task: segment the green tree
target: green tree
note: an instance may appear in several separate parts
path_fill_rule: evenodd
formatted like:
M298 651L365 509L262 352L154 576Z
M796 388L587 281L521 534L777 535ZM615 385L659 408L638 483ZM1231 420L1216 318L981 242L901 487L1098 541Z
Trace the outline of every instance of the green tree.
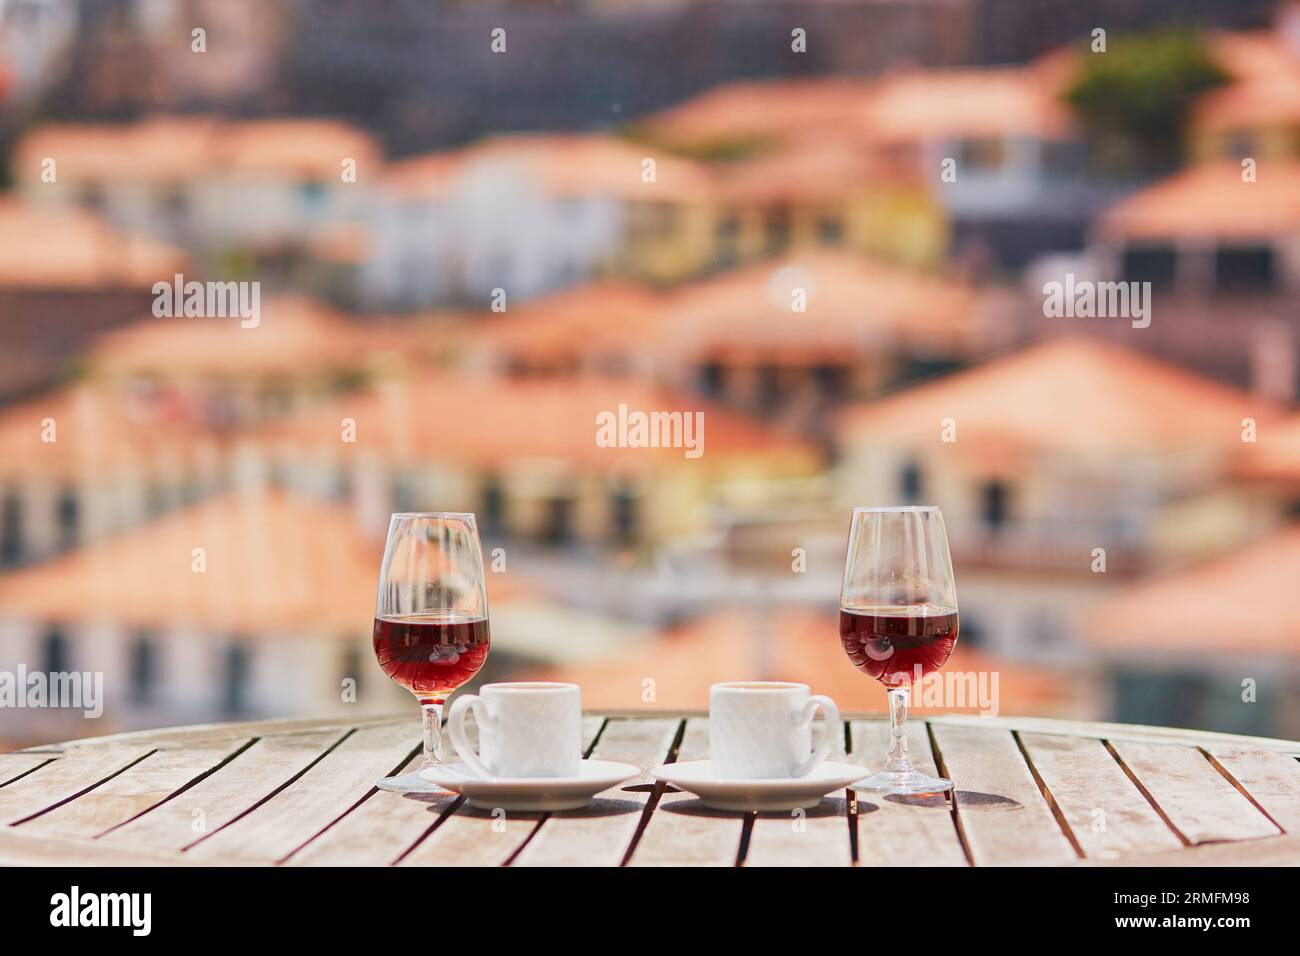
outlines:
M1196 97L1228 81L1228 75L1214 63L1199 34L1189 29L1150 35L1132 35L1118 38L1105 53L1084 52L1080 70L1064 93L1089 135L1094 167L1109 172L1153 172L1176 166L1183 150L1186 122Z

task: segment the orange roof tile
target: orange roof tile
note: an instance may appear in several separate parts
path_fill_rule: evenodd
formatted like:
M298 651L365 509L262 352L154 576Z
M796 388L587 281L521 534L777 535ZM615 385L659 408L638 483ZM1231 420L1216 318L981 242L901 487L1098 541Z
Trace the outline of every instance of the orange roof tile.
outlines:
M572 681L582 685L584 707L600 709L707 709L709 685L722 681L756 679L796 681L809 684L814 693L826 693L845 711L885 711L887 696L883 687L854 668L841 647L835 615L803 608L785 607L770 611L723 610L701 617L632 653L588 663L541 668L520 678ZM1039 714L1059 712L1068 705L1071 694L1065 680L1025 665L1015 665L962 646L960 641L945 670L998 672L998 705L1002 713ZM655 699L647 703L643 698L645 680L654 680Z
M832 202L866 189L896 189L901 181L916 181L915 169L888 158L862 138L842 135L799 139L794 144L730 164L719 177L718 194L723 201L756 203L793 202Z
M773 262L764 262L686 286L670 296L661 338L666 350L684 355L709 353L738 359L760 356L790 363L835 360L887 345L902 344L943 354L961 353L974 347L985 333L978 292L972 287L928 276L851 253L811 250ZM797 289L806 292L806 311L796 313L791 306Z
M283 638L352 636L370 632L385 528L360 529L351 510L266 489L226 494L48 562L0 577L0 615L43 621L110 623L129 628L193 627L218 637L234 634ZM507 575L491 575L489 582L489 602L528 593L528 585ZM203 548L206 571L194 572L192 549Z
M815 469L818 455L811 445L742 415L698 399L673 394L639 380L586 378L563 382L452 375L436 375L385 384L375 391L350 395L282 424L271 426L262 436L269 446L300 450L304 448L374 451L399 460L442 459L474 467L494 467L527 459L576 462L588 467L641 469L707 466L709 462L736 456L776 458L789 468ZM682 448L619 448L597 446L597 415L607 411L617 415L620 402L631 411L704 412L704 454L697 460L685 460ZM356 420L356 444L340 443L340 420Z
M870 79L819 78L815 79L770 79L730 83L707 91L646 119L639 124L640 132L648 138L678 148L697 148L719 143L769 145L778 142L795 142L810 135L810 131L840 129L865 103L872 87Z
M80 210L45 208L8 198L0 200L0 246L6 251L0 258L0 288L81 288L127 286L150 286L162 276L169 276L182 269L186 258L180 250L154 240L115 230L98 217Z
M532 364L551 362L576 362L582 357L626 356L645 347L654 337L654 329L661 320L664 306L661 296L640 286L621 282L596 282L530 301L514 308L504 315L485 318L477 328L466 330L474 345L520 357Z
M1056 338L956 374L844 410L838 423L841 438L851 440L858 434L876 440L911 442L937 441L942 420L953 417L957 424L956 450L995 448L1054 452L1107 454L1119 451L1158 453L1199 448L1229 449L1240 442L1242 418L1253 417L1262 422L1276 415L1276 408L1268 402L1138 352L1092 338Z
M1203 132L1218 132L1264 125L1284 125L1300 123L1300 58L1277 32L1261 32L1217 33L1209 37L1210 57L1233 78L1229 85L1210 91L1198 99L1192 111L1191 122L1193 130Z
M363 364L370 343L365 328L351 323L323 303L304 296L267 297L260 302L260 324L245 329L238 318L164 318L144 317L129 325L103 334L90 349L89 361L94 369L112 374L157 374L169 377L220 375L239 377L280 372L296 375L316 375Z
M142 181L172 183L208 177L218 169L238 174L279 175L296 178L339 178L342 158L357 159L360 175L365 175L365 164L378 163L379 149L371 136L358 128L339 121L311 118L295 118L235 121L214 117L183 117L160 115L125 124L58 123L41 126L24 136L15 147L15 168L20 171L20 179L37 180L45 157L56 159L59 182L121 182Z
M180 418L141 407L127 395L111 389L78 385L0 409L0 480L34 478L47 482L81 484L97 479L108 479L123 473L161 467L197 469L214 466L223 442ZM55 441L45 442L45 419L53 419Z
M1031 67L1002 67L930 70L907 70L886 76L874 89L857 117L865 131L885 143L915 143L954 138L1030 137L1055 141L1070 136L1073 128L1069 111L1059 99L1057 87L1048 81L1060 71L1039 71Z
M1258 654L1300 656L1300 605L1293 599L1300 562L1300 526L1292 526L1260 541L1255 541L1226 556L1146 581L1097 606L1083 631L1089 644L1125 656L1147 656L1167 662L1167 651L1216 657Z
M1101 235L1107 239L1146 240L1195 239L1239 240L1261 240L1300 232L1300 163L1272 161L1259 165L1256 182L1242 182L1242 169L1237 163L1211 163L1191 167L1119 201L1102 215L1099 226Z
M1236 458L1235 474L1245 479L1288 484L1300 484L1300 416L1293 416L1256 431L1256 443L1243 444Z
M413 158L391 164L384 182L395 195L442 197L467 180L479 176L524 177L539 183L548 194L563 197L586 196L608 196L630 201L663 201L691 199L707 195L711 187L710 177L693 162L666 155L606 134L518 134L491 137L460 149ZM642 165L645 158L655 159L655 182L642 181Z

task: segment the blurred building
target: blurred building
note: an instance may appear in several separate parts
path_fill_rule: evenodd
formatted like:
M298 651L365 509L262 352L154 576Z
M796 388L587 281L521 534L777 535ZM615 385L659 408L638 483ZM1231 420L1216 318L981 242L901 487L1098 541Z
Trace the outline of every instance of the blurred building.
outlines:
M226 484L229 477L226 442L188 421L161 416L114 390L81 385L44 394L0 410L0 569L35 562L135 526L174 507L193 502Z
M841 645L835 614L826 611L760 602L757 607L718 609L665 632L641 648L615 657L524 672L529 679L572 681L582 685L584 707L614 710L650 708L707 711L711 684L729 680L780 680L801 682L831 697L843 711L880 711L886 707L886 689L851 665ZM959 642L944 672L997 674L997 707L1000 713L1067 715L1077 713L1079 690L1068 677L1014 664ZM980 712L973 694L962 707L952 702L939 709L945 712ZM924 691L918 690L916 712L926 712L920 704Z
M491 541L524 541L553 548L644 549L709 528L712 503L724 488L740 485L761 499L767 484L785 477L814 475L823 467L820 452L806 442L720 406L631 379L588 378L565 382L437 373L390 380L367 392L349 395L258 434L270 470L292 488L350 499L363 516L384 516L393 511L460 510L477 512L484 536ZM675 414L679 440L698 440L698 455L689 447L606 447L597 441L601 415L622 415ZM702 416L702 429L695 433L695 416Z
M968 361L988 350L998 302L972 285L937 278L841 252L811 250L712 277L677 289L669 296L656 345L663 375L677 386L750 412L789 423L817 437L825 437L827 411L841 402L870 395L904 380Z
M1262 540L1257 540L1229 554L1194 567L1149 579L1101 604L1088 618L1087 645L1096 656L1097 686L1115 720L1145 724L1214 728L1229 732L1262 735L1293 735L1300 722L1300 626L1292 593L1300 560L1300 529L1292 525Z
M838 498L842 506L879 502L938 504L943 508L961 594L964 641L1024 660L1078 657L1081 613L1093 601L1137 574L1217 553L1250 539L1277 521L1278 512L1229 486L1248 418L1265 431L1278 416L1273 404L1143 355L1091 339L1065 338L1038 345L969 370L846 410L839 420Z
M634 277L662 281L696 273L710 251L709 178L695 163L647 151L605 134L497 136L461 149L402 160L390 165L368 214L372 238L371 259L362 268L363 299L374 307L418 308L444 302L491 303L496 289L504 290L508 304L621 269Z
M118 230L93 214L76 209L50 210L12 198L0 198L0 239L6 251L0 259L0 400L33 392L70 373L78 349L83 348L93 333L118 325L150 309L153 281L183 269L187 259L179 249L165 243Z
M156 116L125 124L50 124L36 127L15 145L12 169L19 192L32 203L48 208L80 207L98 212L118 227L186 246L228 271L260 265L260 277L286 270L305 255L305 246L319 229L358 218L365 205L365 192L379 175L380 154L372 137L359 128L336 121L306 118L234 121L214 116Z

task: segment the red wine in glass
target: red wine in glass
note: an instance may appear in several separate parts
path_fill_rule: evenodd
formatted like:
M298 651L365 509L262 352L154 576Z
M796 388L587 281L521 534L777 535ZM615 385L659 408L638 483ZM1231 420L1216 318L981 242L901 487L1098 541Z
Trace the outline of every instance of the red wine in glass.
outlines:
M441 701L476 675L485 662L490 646L488 619L452 611L378 617L374 620L373 647L378 662L388 677L418 697L422 702Z
M950 657L958 635L958 616L955 609L925 605L885 606L846 607L840 610L839 629L843 648L854 665L889 688L905 686L943 667Z

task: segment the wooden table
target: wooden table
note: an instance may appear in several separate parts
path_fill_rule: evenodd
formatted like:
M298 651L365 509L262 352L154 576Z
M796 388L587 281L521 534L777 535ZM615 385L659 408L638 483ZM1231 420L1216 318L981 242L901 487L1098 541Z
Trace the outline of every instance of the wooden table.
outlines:
M693 797L654 785L648 771L662 761L697 759L707 754L707 721L698 715L588 715L584 730L592 756L635 763L645 771L639 780L606 794L587 810L550 814L495 814L473 810L457 797L405 797L374 790L374 779L417 762L417 719L409 715L346 721L283 721L170 729L97 738L0 755L0 863L98 865L200 864L365 865L857 865L1300 864L1300 743L1154 728L1032 719L941 717L912 722L912 750L919 765L951 776L957 783L955 798L827 798L819 809L789 814L727 814L705 810ZM851 719L844 728L848 759L879 766L888 729L880 719Z

